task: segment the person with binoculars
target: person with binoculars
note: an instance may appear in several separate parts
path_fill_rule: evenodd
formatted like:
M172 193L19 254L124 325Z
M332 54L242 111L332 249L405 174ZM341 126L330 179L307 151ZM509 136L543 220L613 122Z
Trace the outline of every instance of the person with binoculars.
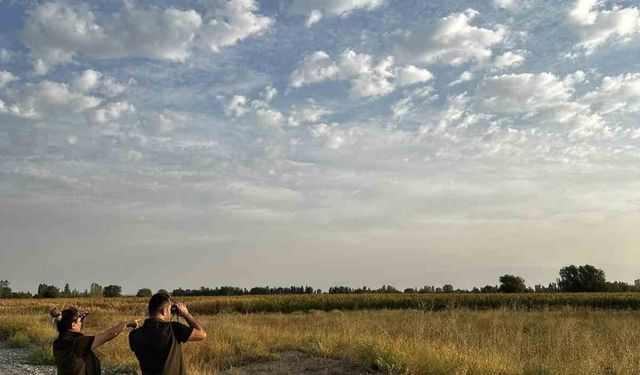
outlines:
M60 311L54 308L50 312L51 316L59 334L58 338L53 342L53 354L55 361L58 375L101 375L100 361L93 351L93 350L118 336L126 327L133 328L137 327L138 321L123 322L103 332L99 333L94 336L86 336L81 333L84 326L85 319L90 313L80 310L73 306L69 306Z
M151 297L148 304L148 317L140 328L134 330L129 333L129 342L130 348L135 354L140 365L142 375L186 375L186 367L183 357L181 344L190 341L203 341L206 337L206 332L200 323L195 320L188 310L185 304L179 302L172 305L168 294L158 293ZM188 325L171 321L172 312L178 316L184 318Z

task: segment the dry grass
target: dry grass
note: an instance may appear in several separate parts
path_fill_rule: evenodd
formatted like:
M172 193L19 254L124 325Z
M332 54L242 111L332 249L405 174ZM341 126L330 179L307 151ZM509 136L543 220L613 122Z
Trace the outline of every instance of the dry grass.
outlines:
M640 311L610 311L569 308L549 311L517 311L505 309L484 311L453 310L440 312L405 310L308 312L304 313L236 314L199 315L209 334L204 343L190 343L185 346L185 354L193 374L215 374L218 369L273 357L278 352L294 349L321 356L350 359L371 368L377 368L389 373L458 375L485 374L559 375L578 374L640 374ZM11 308L0 301L0 335L21 343L28 342L37 348L48 348L56 332L46 323L46 312L51 301L25 301L24 305L11 301ZM104 366L114 370L135 370L137 366L124 334L98 351ZM102 305L101 301L90 302L94 309L85 331L89 334L108 327L120 320L135 317L129 313L121 314L115 306L120 302L114 300L114 306ZM39 355L46 358L47 350L40 350Z

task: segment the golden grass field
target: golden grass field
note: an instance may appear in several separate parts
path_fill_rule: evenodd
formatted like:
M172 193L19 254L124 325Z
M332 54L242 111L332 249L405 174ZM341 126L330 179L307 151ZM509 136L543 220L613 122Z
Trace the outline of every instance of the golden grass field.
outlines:
M528 310L503 307L491 310L450 309L438 312L427 310L393 310L313 311L292 313L196 313L197 318L205 325L208 335L206 342L185 344L185 353L191 374L215 374L221 369L272 358L281 351L296 350L319 356L348 359L370 368L393 374L432 374L436 375L471 374L526 374L530 375L581 374L589 375L640 374L640 310L609 310L568 306L550 309ZM92 309L84 333L90 334L107 328L122 320L144 317L145 300L133 298L113 299L43 300L0 300L0 335L16 346L28 346L34 349L33 360L51 362L50 345L57 332L46 322L49 307L73 304ZM135 371L138 365L128 347L126 334L124 333L97 351L104 367L110 371ZM207 304L220 304L226 297L182 298L198 312ZM282 297L267 296L263 297L228 297L234 300L257 298L273 303Z

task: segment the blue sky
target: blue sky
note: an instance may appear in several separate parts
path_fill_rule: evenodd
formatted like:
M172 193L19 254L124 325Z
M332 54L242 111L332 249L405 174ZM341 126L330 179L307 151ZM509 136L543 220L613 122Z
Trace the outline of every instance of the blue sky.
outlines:
M562 265L592 263L606 270L610 278L631 281L640 276L636 273L640 195L638 182L640 87L640 9L635 1L560 1L502 0L468 1L316 0L246 1L16 1L0 1L0 236L4 241L0 278L10 280L16 289L33 289L40 282L66 283L83 290L92 281L121 284L127 289L211 285L282 285L308 283L324 289L333 284L407 287L451 283L460 288L496 283L500 274L519 273L530 285L553 281Z

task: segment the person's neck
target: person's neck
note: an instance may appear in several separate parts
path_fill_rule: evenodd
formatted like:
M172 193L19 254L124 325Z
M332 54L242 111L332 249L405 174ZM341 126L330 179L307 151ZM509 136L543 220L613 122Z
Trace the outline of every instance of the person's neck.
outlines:
M159 314L155 314L148 317L151 319L154 319L163 321L167 321L164 316L165 315Z

